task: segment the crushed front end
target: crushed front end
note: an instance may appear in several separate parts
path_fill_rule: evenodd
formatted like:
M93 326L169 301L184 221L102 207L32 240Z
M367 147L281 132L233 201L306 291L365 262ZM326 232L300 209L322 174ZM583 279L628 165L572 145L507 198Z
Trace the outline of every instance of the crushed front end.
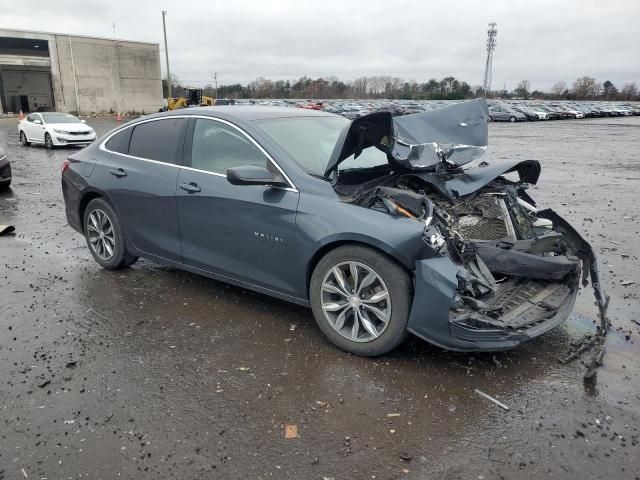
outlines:
M605 318L607 302L599 281L595 256L589 244L563 219L552 210L539 210L526 190L539 179L540 167L538 161L504 162L493 165L483 162L472 168L460 167L484 152L483 131L487 124L475 123L474 142L464 142L464 135L454 129L472 126L474 110L459 108L445 116L457 142L443 142L447 130L430 134L429 138L418 138L421 126L434 118L395 120L387 137L367 136L367 129L360 129L362 140L353 144L372 145L387 151L391 168L383 174L345 171L333 186L342 201L410 218L423 224L423 238L431 254L416 260L414 294L408 329L419 337L447 349L463 351L500 350L511 349L559 325L571 314L580 286L586 286L590 276L601 318L601 332L607 331ZM398 156L400 132L405 133L402 139L403 156ZM406 132L413 130L412 141L406 140ZM481 104L474 104L475 111L482 113Z

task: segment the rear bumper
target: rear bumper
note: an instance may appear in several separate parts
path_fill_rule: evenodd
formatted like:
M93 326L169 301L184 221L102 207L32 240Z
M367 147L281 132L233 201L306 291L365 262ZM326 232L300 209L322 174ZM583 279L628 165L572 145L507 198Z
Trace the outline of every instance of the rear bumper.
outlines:
M76 186L70 177L77 174L68 171L62 174L62 189L65 206L65 212L68 224L75 230L82 233L82 220L80 217L81 190Z

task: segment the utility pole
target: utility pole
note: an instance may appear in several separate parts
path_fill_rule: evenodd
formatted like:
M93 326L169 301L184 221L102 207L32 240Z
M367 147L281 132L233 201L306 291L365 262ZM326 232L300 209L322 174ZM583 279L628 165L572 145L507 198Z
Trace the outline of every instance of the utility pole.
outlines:
M214 83L215 87L214 94L214 99L217 100L217 91L218 87L217 78L217 72L214 72Z
M167 87L168 93L167 98L172 97L172 84L170 72L169 59L167 39L166 30L166 24L165 20L166 14L166 10L162 10L163 31L164 33L165 55L166 59L167 79Z
M496 42L497 30L495 27L498 25L494 22L491 22L487 31L488 36L486 46L487 50L487 54L485 66L483 85L484 93L486 99L487 94L491 87L492 77L492 71L493 53L496 46Z

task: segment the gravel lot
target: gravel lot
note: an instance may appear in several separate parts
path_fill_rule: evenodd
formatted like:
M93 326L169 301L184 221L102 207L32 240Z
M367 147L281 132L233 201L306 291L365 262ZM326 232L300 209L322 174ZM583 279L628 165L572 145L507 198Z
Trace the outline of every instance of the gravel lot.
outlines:
M13 189L0 195L0 223L15 225L17 233L0 238L0 479L147 478L236 478L347 479L640 478L640 389L640 253L638 199L640 191L640 116L545 123L491 124L487 160L538 159L544 164L540 184L530 192L540 206L551 206L583 232L598 254L604 286L611 297L609 314L613 327L607 341L605 364L594 383L584 384L580 360L564 366L557 361L583 333L593 331L596 312L590 287L582 291L572 317L563 326L516 351L498 354L452 354L412 339L392 354L376 359L356 358L334 349L320 334L309 310L144 260L121 272L103 271L92 259L82 237L66 225L60 183L60 165L69 151L19 146L13 119L0 120L0 145L6 148L14 169ZM116 125L112 118L87 120L101 134ZM505 411L475 393L478 388L511 407ZM298 438L285 438L285 425L297 425Z

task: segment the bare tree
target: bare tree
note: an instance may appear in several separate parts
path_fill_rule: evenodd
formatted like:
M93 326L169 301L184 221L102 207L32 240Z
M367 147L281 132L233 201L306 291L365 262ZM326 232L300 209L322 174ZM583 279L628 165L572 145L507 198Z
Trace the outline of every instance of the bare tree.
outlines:
M522 97L525 99L528 99L530 94L530 82L527 80L522 80L518 85L514 92L517 96Z
M552 86L551 91L553 94L559 97L566 91L567 91L567 86L566 82L562 81L558 81Z
M585 99L594 98L598 96L601 90L601 86L599 82L597 82L595 78L588 76L584 76L579 78L574 81L572 88L573 93L577 99Z
M620 92L622 99L627 100L633 100L637 98L639 94L637 85L634 81L630 83L626 83L622 88Z

